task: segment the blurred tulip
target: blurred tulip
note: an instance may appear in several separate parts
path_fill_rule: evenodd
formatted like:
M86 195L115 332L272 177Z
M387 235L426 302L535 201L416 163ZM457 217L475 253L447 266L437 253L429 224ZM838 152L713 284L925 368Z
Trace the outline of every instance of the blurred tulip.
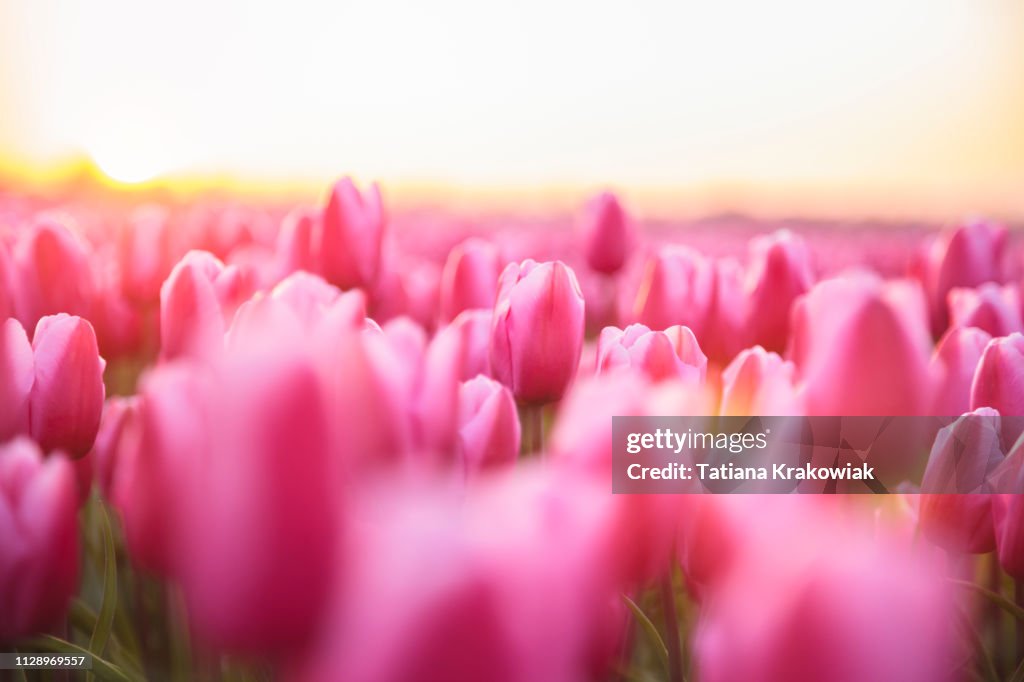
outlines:
M1008 336L992 339L985 348L976 370L971 389L971 408L990 407L996 409L1001 415L1024 416L1024 334L1015 333Z
M520 449L520 425L514 399L510 391L498 382L483 376L478 376L461 384L459 388L458 440L457 447L458 457L469 477L482 470L514 464Z
M677 325L658 332L652 331L642 324L634 324L623 330L613 327L607 327L601 332L597 347L597 371L606 371L627 367L644 372L653 382L671 378L700 383L706 378L707 360L694 335L687 327Z
M168 226L169 216L160 207L150 206L134 212L130 217L120 245L120 264L123 294L131 300L146 304L158 302L161 285L170 272L172 266L171 245Z
M990 493L994 492L991 476L1004 458L1000 437L1000 415L994 409L982 408L963 416L939 432L931 451L921 485L922 493L919 503L919 523L924 534L938 545L952 552L981 554L992 551L995 547Z
M615 195L609 192L604 192L590 199L584 208L579 227L583 250L588 266L598 272L610 275L619 271L627 260L636 241L635 226Z
M368 286L374 283L379 273L385 218L381 195L376 184L371 185L365 194L361 193L351 179L347 177L340 180L332 187L328 201L323 211L314 236L314 251L320 255L323 276L330 282L343 289Z
M1008 232L1003 226L985 220L972 220L964 223L949 231L944 232L932 241L922 253L912 269L924 286L931 313L931 329L933 334L938 335L944 331L948 323L947 296L954 287L975 287L985 283L1002 281L1002 267Z
M42 318L36 328L33 339L34 375L30 407L30 433L45 451L60 449L76 458L86 455L92 447L99 427L105 393L103 378L105 363L99 356L96 336L90 323L82 318L60 314Z
M312 211L297 209L288 214L282 221L276 244L275 253L278 263L278 277L283 278L297 271L304 271L315 274L319 273L320 265L314 242L319 216Z
M61 313L88 315L94 287L88 252L82 241L63 226L52 220L45 219L25 230L14 252L18 275L18 317L27 329L32 329L43 316Z
M0 446L0 548L0 614L0 642L10 642L58 627L78 586L79 572L79 552L76 484L72 465L60 454L44 457L35 444L20 437Z
M633 315L636 321L653 329L663 329L676 325L687 326L701 339L707 329L716 286L716 274L712 263L696 251L682 246L664 247L647 263L634 304Z
M789 336L790 312L793 302L810 288L813 281L809 252L803 240L786 230L781 230L772 234L752 239L749 248L750 255L744 283L745 333L748 342L759 345L770 351L781 352L785 350Z
M993 495L991 499L992 509L992 517L995 534L998 561L1003 570L1019 582L1024 581L1024 495L1018 491L1024 490L1024 479L1020 474L1024 470L1018 461L1012 473L1014 479L1011 484L1017 494L1003 494ZM1021 453L1011 453L1009 457L1019 457Z
M29 427L30 399L35 373L32 347L22 325L15 319L8 319L0 325L0 444L18 434L28 433Z
M448 333L460 334L462 352L460 360L461 368L459 375L460 380L465 381L471 379L479 374L490 375L489 347L490 339L490 330L492 314L489 310L468 310L461 313L446 327L440 330L437 334Z
M18 278L7 244L0 238L0 322L9 318L16 317L19 295L16 289Z
M957 288L951 289L948 295L950 327L977 327L994 336L1004 336L1014 332L1024 331L1024 324L1021 317L1021 301L1015 285L1000 286L993 283L987 283L973 289Z
M795 303L789 355L796 365L808 414L833 416L882 415L886 416L926 414L930 406L932 387L928 364L930 345L920 290L908 282L896 281L886 282L868 275L851 275L819 283Z
M491 369L495 377L511 389L519 402L540 404L556 401L564 394L576 374L582 349L584 329L584 301L574 274L568 267L559 261L539 264L530 259L520 264L512 263L502 273L492 327L490 351Z
M749 416L790 415L803 415L803 407L795 385L795 366L774 353L768 352L758 345L740 353L724 371L722 377L723 384L721 406L721 414L726 415Z
M93 460L97 485L104 496L112 500L114 475L117 470L120 452L137 446L138 430L138 401L136 397L113 396L105 403L98 432L89 459Z
M441 277L440 290L440 313L442 322L452 321L462 311L474 309L491 309L494 305L500 268L498 250L494 245L480 238L470 238L454 247L448 255Z
M931 362L931 366L936 388L933 400L931 414L943 416L956 416L970 411L971 388L977 366L991 337L988 333L980 329L972 327L950 329L937 344Z

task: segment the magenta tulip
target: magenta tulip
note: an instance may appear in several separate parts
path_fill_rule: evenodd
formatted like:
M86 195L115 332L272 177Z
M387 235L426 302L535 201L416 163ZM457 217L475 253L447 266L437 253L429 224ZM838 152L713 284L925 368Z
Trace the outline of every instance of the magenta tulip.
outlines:
M494 376L512 390L517 400L527 403L546 403L558 400L570 385L578 369L584 334L584 301L574 273L560 261L539 264L531 260L510 264L502 274L492 327L490 352L491 368Z
M630 367L637 371L643 371L651 380L678 379L698 383L705 379L707 367L707 358L702 351L693 332L679 324L662 331L652 331L642 324L634 324L623 330L613 327L607 327L601 332L597 347L597 369L603 372Z
M457 443L458 457L468 478L484 470L513 464L519 455L521 431L514 398L509 390L498 382L483 376L478 376L461 384L459 390L458 438Z
M323 277L343 289L369 286L375 282L379 273L385 218L380 192L376 184L371 185L365 194L361 193L352 180L346 177L340 180L332 187L329 198L319 221L314 239L314 249L319 253Z
M624 265L636 241L635 228L631 219L615 195L609 192L604 192L594 197L587 202L579 222L579 229L585 258L590 268L598 272L609 275L618 272Z
M77 488L72 464L58 453L45 458L32 441L19 438L0 446L0 548L0 620L0 642L8 642L59 627L71 599L78 587L79 565Z
M440 313L442 322L452 321L462 311L474 309L491 309L494 305L500 268L500 262L497 247L482 239L471 238L455 246L449 253L441 275L440 288Z
M93 445L99 426L105 392L103 377L105 362L100 358L95 333L90 323L82 318L61 314L42 318L36 328L33 339L34 375L30 408L30 433L45 451L59 449L76 458L86 455Z

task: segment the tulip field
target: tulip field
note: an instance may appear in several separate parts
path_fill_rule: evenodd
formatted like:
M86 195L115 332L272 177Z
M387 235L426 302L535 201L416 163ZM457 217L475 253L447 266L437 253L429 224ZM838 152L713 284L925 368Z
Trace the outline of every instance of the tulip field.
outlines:
M644 220L622 195L598 193L569 213L472 215L391 207L379 188L343 178L317 204L295 205L239 195L143 202L114 190L55 199L0 192L0 654L87 656L89 670L0 669L0 679L409 682L710 682L1024 680L1024 495L1024 452L1018 428L982 430L961 419L923 446L925 482L955 480L959 492L940 495L911 476L883 495L615 494L612 489L613 416L1024 416L1024 246L1012 228L980 217L949 224L772 223L728 216L700 221Z

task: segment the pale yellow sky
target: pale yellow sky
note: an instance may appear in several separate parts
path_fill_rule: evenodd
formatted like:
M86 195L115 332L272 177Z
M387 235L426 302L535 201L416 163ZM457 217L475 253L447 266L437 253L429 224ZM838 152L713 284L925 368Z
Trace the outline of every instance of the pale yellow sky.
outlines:
M322 181L344 172L397 184L427 183L478 189L614 186L643 195L746 197L746 201L809 202L886 202L911 208L1024 214L1024 4L1017 0L865 0L837 3L818 0L627 2L528 0L493 4L476 0L249 1L0 0L0 150L5 158L42 166L78 153L87 155L112 176L128 181L166 175L223 173L249 179Z

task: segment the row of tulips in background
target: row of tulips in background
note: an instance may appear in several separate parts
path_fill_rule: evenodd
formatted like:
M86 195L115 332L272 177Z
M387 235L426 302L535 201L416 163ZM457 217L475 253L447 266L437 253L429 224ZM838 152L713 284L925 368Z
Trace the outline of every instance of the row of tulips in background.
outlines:
M695 248L686 231L637 225L610 193L594 198L573 222L467 224L407 215L405 230L390 229L379 193L342 179L317 211L214 206L119 211L79 202L54 210L8 196L0 208L0 491L0 649L92 651L101 679L281 678L303 680L846 680L1024 679L1023 608L1014 600L1013 581L1024 580L1024 498L1000 495L778 496L632 496L611 494L612 414L1024 415L1023 255L1003 227L979 220L941 232L908 229L876 234L819 231L712 234L714 248ZM1024 461L1024 444L1002 433L970 453L937 439L928 466L979 478L1003 462Z

